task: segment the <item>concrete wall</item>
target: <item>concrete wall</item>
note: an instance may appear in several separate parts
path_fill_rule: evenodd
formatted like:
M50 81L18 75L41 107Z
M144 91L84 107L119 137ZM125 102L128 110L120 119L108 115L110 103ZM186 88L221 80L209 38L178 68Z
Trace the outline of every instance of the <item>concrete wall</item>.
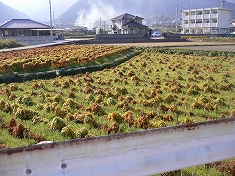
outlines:
M19 42L25 43L27 45L35 45L42 44L53 43L54 41L53 36L23 36L21 37L2 37L3 40L8 39L14 39Z
M74 41L74 43L81 44L109 44L120 43L118 44L123 43L152 43L169 42L184 42L188 41L186 39L176 38L166 38L164 39L128 39L124 40L126 39L118 40L86 40Z
M219 28L230 28L231 26L231 11L220 10L220 13L217 15L219 15L218 20L219 18L218 26L219 24Z
M97 34L95 38L97 40L124 40L139 39L149 39L149 36L146 36L146 34L99 34L101 35Z
M235 118L218 120L173 127L149 130L132 133L120 134L94 138L83 139L47 144L36 145L11 149L4 149L0 150L0 176L24 175L33 176L73 176L77 175L82 176L89 176L93 175L100 176L108 176L115 175L119 176L142 175L148 175L161 173L222 160L235 157Z

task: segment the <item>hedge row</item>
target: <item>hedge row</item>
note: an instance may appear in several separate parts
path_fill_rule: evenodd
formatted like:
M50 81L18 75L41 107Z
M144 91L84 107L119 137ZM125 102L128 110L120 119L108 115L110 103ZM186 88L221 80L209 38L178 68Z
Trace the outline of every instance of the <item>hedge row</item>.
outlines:
M219 51L215 50L211 51L205 50L197 50L181 49L176 49L160 47L156 47L155 50L157 52L169 54L177 54L181 55L182 54L187 55L204 56L209 56L213 57L220 56L227 56L225 57L231 56L235 56L235 52L229 51Z
M2 40L0 37L0 49L14 48L18 47L25 46L25 44L17 42L15 39L10 39Z
M55 78L59 76L69 76L79 74L83 74L87 72L92 72L99 71L105 69L111 68L119 65L127 61L133 57L141 53L143 51L141 50L137 50L124 56L116 59L111 62L112 61L102 64L84 67L75 68L69 69L63 68L59 70L50 71L44 72L33 73L21 74L14 74L0 77L0 83L5 83L7 84L15 82L21 82L34 80L41 79L51 79Z

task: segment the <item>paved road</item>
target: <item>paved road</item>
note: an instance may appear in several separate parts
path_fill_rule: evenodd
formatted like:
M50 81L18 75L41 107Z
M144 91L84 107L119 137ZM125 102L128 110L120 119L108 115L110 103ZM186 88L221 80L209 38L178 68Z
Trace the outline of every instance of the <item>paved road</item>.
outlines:
M175 48L183 48L187 49L204 50L210 50L227 51L234 51L235 53L235 43L217 42L208 42L194 41L190 41L188 42L161 42L143 43L127 43L103 44L101 45L122 45L127 46L125 45L132 46L143 46L150 47L157 46Z
M235 51L235 43L215 42L208 42L194 41L191 41L187 42L162 42L142 43L125 43L105 44L93 44L96 45L118 45L127 46L125 45L132 46L146 46L150 47L155 46L169 47L174 48L183 48L187 49L204 50L209 50L228 51ZM60 44L64 44L69 43L74 41L76 40L60 40L53 43L52 43L37 45L28 46L16 48L6 49L0 50L0 52L7 51L17 50L28 49L36 48L41 47L51 46Z

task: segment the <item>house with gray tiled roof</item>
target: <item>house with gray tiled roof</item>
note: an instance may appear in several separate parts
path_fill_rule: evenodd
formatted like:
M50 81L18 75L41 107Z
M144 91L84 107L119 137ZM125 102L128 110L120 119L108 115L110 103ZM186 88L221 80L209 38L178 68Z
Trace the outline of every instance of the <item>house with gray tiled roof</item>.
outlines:
M55 42L53 36L51 36L51 26L41 23L28 19L11 19L11 20L4 22L0 24L0 36L3 40L6 39L12 39L12 38L29 45L40 44Z
M28 19L12 19L10 20L5 22L1 24L0 25L0 35L3 36L10 36L14 37L21 36L35 36L46 35L50 35L50 30L48 29L52 28L48 25L44 24ZM41 30L36 30L39 29Z
M111 27L114 34L146 34L148 30L148 27L142 24L144 18L137 16L132 15L127 13L125 13L123 14L111 19L112 23L112 25Z

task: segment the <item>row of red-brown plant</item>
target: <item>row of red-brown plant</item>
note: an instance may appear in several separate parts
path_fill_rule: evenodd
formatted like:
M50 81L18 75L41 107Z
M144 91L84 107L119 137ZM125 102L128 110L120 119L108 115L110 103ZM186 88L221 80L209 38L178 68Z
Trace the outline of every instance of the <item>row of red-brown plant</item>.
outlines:
M89 137L94 132L99 135L162 127L166 126L192 123L202 121L229 117L235 115L235 97L231 93L234 89L234 77L232 65L235 61L230 57L216 57L194 56L162 54L152 50L148 52L144 52L128 61L114 68L106 69L102 71L76 75L69 77L61 77L51 80L38 80L21 83L2 84L0 88L1 99L0 104L0 109L6 121L8 121L10 116L34 125L32 125L32 130L38 132L40 128L44 129L43 134L49 134L46 139L64 140L61 134L73 134L67 138L78 138L74 133L82 127L86 128L89 133ZM55 119L62 122L60 126L59 130L47 129Z
M23 71L27 72L28 71L45 68L50 68L54 69L61 68L66 68L72 65L80 66L82 64L94 62L98 60L106 58L111 56L120 54L131 49L131 47L127 46L104 46L82 45L64 45L60 46L54 46L46 48L40 48L8 52L0 52L0 74L7 74L15 72Z
M2 128L6 129L9 133L11 135L14 137L21 139L26 138L30 139L34 139L37 142L43 141L46 139L41 135L35 134L26 127L23 123L24 122L17 122L15 118L11 118L8 122L2 125Z

